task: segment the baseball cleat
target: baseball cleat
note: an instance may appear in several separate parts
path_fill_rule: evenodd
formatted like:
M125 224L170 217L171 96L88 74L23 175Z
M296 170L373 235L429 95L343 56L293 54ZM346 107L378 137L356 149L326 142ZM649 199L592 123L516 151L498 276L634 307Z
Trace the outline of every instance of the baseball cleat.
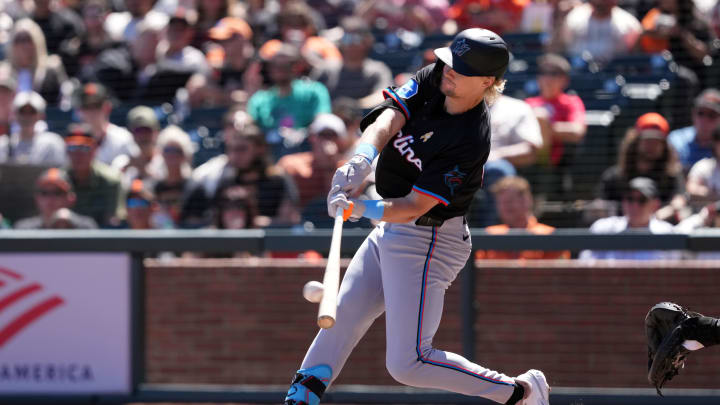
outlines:
M544 374L538 370L532 369L514 378L523 383L523 387L527 390L529 386L529 395L526 391L526 397L518 404L523 405L549 405L549 394L550 388Z

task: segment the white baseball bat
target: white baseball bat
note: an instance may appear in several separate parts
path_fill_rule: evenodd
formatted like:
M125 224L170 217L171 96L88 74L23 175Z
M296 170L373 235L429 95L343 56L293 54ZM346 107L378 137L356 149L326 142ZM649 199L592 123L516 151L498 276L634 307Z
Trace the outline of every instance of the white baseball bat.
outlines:
M317 322L319 327L325 329L333 327L336 320L337 296L339 287L340 267L340 250L343 222L343 207L338 207L336 212L329 253L323 279L323 296L319 306L318 318Z

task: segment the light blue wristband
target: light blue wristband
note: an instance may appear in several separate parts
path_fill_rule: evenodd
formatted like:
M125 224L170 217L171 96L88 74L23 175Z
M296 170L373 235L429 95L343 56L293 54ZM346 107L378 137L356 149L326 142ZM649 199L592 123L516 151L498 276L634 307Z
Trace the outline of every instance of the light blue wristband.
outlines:
M383 216L384 212L384 204L382 200L362 200L365 205L365 210L363 214L364 217L375 220L381 220Z
M371 164L372 162L378 154L378 150L376 149L374 145L367 143L360 143L356 148L354 154L356 155L360 155L368 159Z

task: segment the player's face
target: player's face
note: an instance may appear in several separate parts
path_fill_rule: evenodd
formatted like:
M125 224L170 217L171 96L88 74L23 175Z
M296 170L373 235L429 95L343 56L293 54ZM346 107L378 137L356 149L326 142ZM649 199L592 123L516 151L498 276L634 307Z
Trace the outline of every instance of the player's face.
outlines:
M446 65L443 69L443 74L440 89L443 94L447 97L464 99L467 98L477 98L480 94L484 94L484 91L494 83L494 78L482 76L466 76L458 73L454 70Z

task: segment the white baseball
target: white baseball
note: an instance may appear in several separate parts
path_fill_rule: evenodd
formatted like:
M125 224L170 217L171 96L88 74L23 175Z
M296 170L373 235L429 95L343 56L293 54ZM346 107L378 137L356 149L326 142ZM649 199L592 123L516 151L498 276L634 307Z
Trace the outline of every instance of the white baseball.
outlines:
M303 288L303 297L308 301L314 303L318 303L322 300L324 289L324 285L320 282L312 280L306 283Z

